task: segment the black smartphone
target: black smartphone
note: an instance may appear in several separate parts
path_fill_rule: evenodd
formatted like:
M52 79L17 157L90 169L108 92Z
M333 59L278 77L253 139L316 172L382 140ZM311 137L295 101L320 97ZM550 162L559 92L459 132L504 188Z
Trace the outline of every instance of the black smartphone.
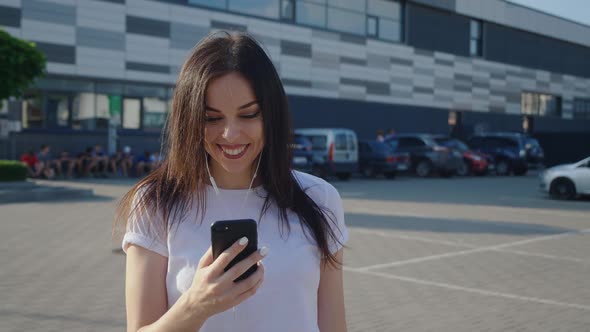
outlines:
M237 241L243 237L248 237L248 242L245 248L225 267L224 271L228 270L236 264L258 250L257 224L255 220L251 219L237 219L233 220L222 220L216 221L211 224L211 236L212 250L214 261L224 251L234 244ZM235 282L246 279L257 270L257 265L255 264L233 282Z

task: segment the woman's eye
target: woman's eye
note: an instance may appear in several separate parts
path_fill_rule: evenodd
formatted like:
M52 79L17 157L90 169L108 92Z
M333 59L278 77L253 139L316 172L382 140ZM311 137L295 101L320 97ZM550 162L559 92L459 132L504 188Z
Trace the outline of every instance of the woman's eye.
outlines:
M206 117L206 121L209 122L214 122L222 119L219 117Z
M240 116L243 118L249 119L256 118L260 113L260 111L258 111L252 114L248 114Z

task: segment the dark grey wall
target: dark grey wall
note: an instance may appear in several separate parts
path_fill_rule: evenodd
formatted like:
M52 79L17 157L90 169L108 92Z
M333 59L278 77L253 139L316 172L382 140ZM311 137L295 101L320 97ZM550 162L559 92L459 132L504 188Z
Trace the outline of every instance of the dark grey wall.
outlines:
M456 1L454 0L412 0L410 1L433 7L444 9L451 11L455 11L456 7Z
M289 96L290 107L293 119L294 128L313 127L343 127L355 130L359 138L375 138L377 129L385 130L392 128L399 133L424 132L445 134L449 132L448 121L448 114L446 110L404 105L394 105L378 103L310 97L294 96Z
M374 138L377 129L385 129L392 128L400 133L417 132L447 134L450 130L448 123L448 110L437 108L387 104L368 102L297 96L289 96L290 106L294 128L313 127L342 127L354 129L360 138ZM462 124L465 136L471 134L478 128L485 131L522 131L523 116L518 114L510 114L490 112L481 112L463 111L462 116ZM534 132L555 133L559 132L580 133L590 133L590 120L572 120L542 117L534 117Z
M483 45L483 57L488 60L520 66L583 77L590 77L590 48L525 31L488 22L484 22ZM469 48L470 18L448 11L425 6L410 2L407 6L407 28L408 44L417 48L451 53L456 55L469 56Z
M64 151L70 152L70 156L75 156L79 153L84 151L87 147L91 147L97 144L101 144L106 151L108 143L106 131L73 131L37 130L35 131L25 131L18 133L11 133L10 139L12 143L6 156L11 159L19 159L21 154L31 149L37 152L42 144L47 144L51 146L52 154L55 156ZM132 153L136 154L141 153L145 150L153 151L160 151L160 133L141 133L123 132L118 134L118 148L128 145L132 148ZM0 155L0 159L5 156Z
M541 69L553 72L569 74L584 77L590 77L590 48L558 40L527 32L491 23L485 23L484 48L484 57L489 60L527 67Z
M469 45L470 19L450 12L426 7L411 3L407 4L407 30L408 44L414 47L419 48L444 52L465 56L469 56Z
M21 19L22 13L20 8L16 8L4 6L0 6L0 25L12 27L17 27L17 28L21 26Z

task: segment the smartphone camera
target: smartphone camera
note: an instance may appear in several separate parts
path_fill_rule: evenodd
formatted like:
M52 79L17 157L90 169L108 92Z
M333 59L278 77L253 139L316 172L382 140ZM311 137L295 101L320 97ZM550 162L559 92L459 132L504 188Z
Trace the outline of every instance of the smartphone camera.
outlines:
M214 231L219 232L228 232L229 230L229 226L216 226L215 228L214 226Z

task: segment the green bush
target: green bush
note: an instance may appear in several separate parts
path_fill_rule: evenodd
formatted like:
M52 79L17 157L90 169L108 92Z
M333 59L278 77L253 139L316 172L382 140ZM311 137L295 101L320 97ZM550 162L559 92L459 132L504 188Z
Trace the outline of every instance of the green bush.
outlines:
M25 164L19 161L9 160L0 160L0 181L25 181L27 174L27 169Z

